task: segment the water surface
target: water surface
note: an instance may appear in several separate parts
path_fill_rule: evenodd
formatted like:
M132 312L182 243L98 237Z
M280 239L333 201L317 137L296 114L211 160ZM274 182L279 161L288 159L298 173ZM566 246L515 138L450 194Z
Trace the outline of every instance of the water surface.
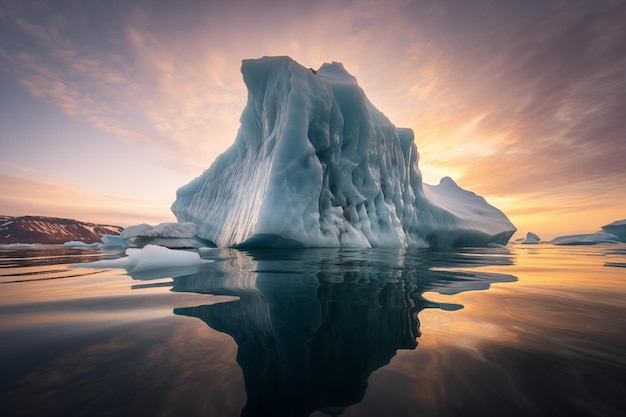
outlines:
M122 256L124 252L47 246L24 249L0 247L0 414L11 416L309 416L423 416L556 415L621 416L626 406L626 245L566 247L514 245L500 249L424 250L345 250L329 249L242 251L225 248L199 252L203 258L215 261L195 268L158 270L131 277L124 270L76 268L72 264Z

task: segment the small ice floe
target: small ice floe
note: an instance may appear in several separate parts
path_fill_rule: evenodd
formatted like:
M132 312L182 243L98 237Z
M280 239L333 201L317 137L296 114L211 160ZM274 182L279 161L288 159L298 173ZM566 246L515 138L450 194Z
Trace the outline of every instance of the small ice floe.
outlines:
M62 244L66 247L79 248L95 248L102 247L103 244L100 242L88 243L81 241L69 241Z
M115 259L94 261L94 262L74 264L73 267L99 268L123 268L135 278L142 279L149 279L175 275L183 275L197 271L198 267L203 264L213 262L213 261L201 259L199 253L182 250L175 250L156 245L147 245L142 248L128 248L125 253L127 256ZM178 274L173 274L176 270L180 270L184 273Z
M4 248L13 249L18 249L27 248L40 247L43 245L39 243L10 243L8 244L4 244L0 245L0 247Z

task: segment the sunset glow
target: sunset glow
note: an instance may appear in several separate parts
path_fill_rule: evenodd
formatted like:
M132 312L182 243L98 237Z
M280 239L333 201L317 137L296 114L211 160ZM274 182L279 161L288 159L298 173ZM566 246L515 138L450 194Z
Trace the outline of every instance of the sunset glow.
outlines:
M241 59L286 54L306 67L319 68L324 62L339 61L354 75L372 103L398 127L412 127L420 156L420 168L426 183L437 183L442 176L451 176L460 186L482 196L506 213L522 235L531 230L546 239L561 235L596 231L603 225L625 217L626 162L626 51L626 7L623 2L603 1L426 1L394 0L382 3L366 1L184 1L168 3L111 1L89 3L3 0L0 12L0 215L47 215L123 225L175 220L169 209L177 188L203 172L234 140L247 93L240 73Z

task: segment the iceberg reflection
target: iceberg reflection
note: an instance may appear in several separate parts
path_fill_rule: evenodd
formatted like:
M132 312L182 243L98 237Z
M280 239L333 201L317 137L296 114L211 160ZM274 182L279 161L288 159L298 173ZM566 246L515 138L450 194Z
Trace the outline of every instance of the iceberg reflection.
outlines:
M464 252L418 251L400 250L372 250L304 249L300 250L259 250L243 252L235 250L216 250L203 255L216 261L204 266L200 272L173 278L172 291L237 296L238 300L224 303L174 309L174 314L198 318L215 330L231 335L238 345L237 361L244 375L247 401L241 416L306 416L317 410L332 415L340 415L347 406L360 402L365 393L369 376L377 369L389 363L398 349L415 349L420 332L419 313L426 308L457 309L463 306L431 302L422 296L426 292L449 294L489 288L492 283L516 281L515 276L472 271L472 267L513 263L507 249L475 249Z

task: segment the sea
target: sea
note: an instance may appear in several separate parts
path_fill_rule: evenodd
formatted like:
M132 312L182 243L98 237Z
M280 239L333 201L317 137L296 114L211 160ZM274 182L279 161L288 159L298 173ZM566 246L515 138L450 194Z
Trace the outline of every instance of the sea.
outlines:
M624 416L626 411L626 245L563 246L510 244L505 247L444 250L416 249L319 249L259 250L214 249L197 251L206 262L195 266L146 269L134 274L118 268L92 268L84 263L124 256L124 250L43 245L24 247L0 246L0 415L8 416L448 416Z

